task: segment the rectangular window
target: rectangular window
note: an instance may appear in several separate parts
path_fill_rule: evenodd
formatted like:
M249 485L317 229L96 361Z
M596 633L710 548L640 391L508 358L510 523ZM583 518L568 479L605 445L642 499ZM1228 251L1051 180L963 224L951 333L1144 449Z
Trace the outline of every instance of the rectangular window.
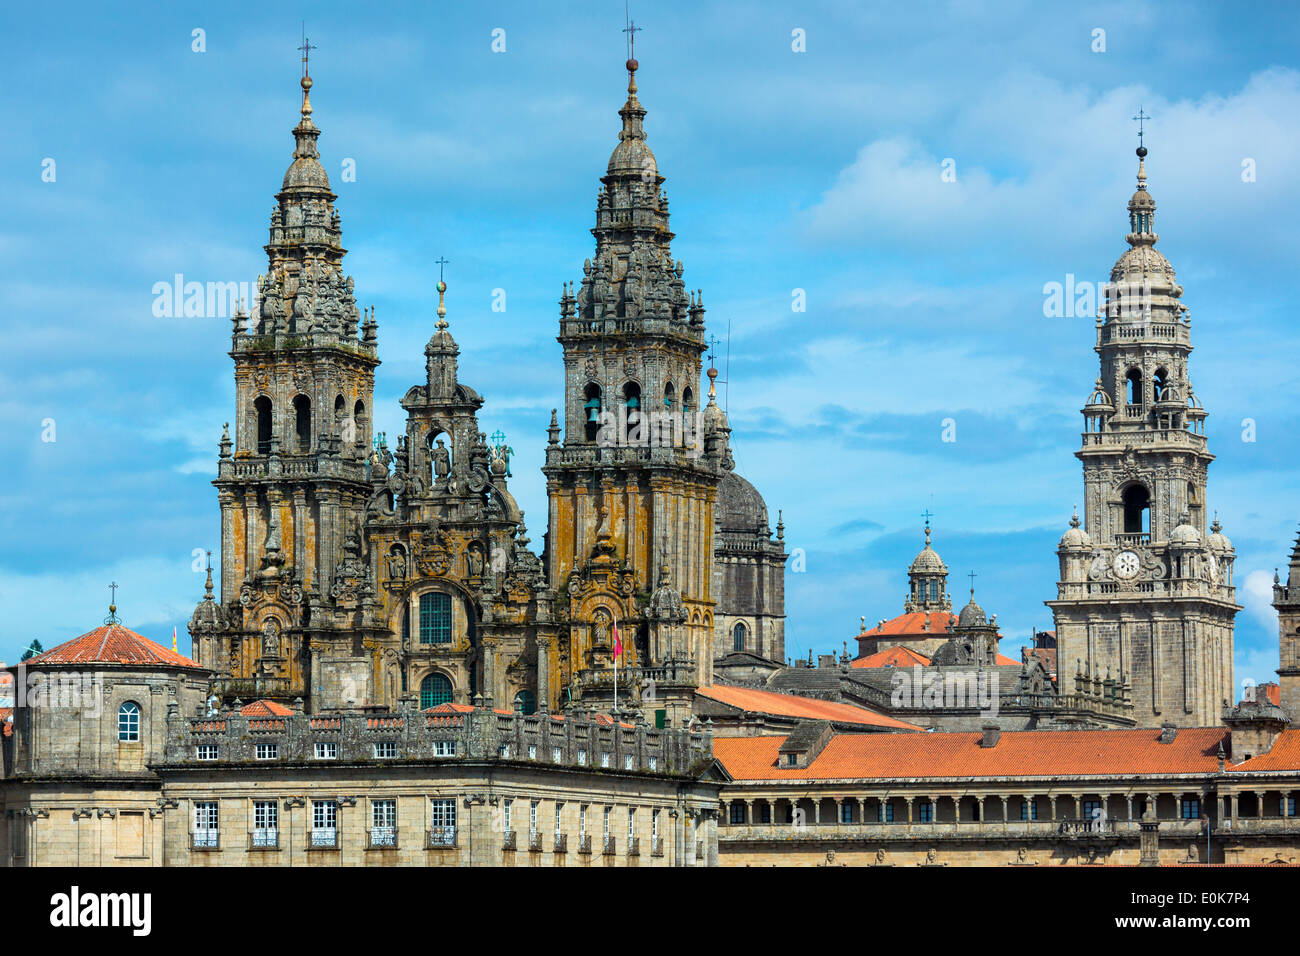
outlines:
M202 801L194 803L194 822L193 845L197 847L218 847L219 826L218 805L216 801Z
M878 805L877 822L894 823L894 808L891 802L883 801Z
M630 847L635 836L635 828L636 810L633 808L629 808L628 813L628 829L627 834Z
M202 744L197 746L197 759L206 761L218 759L218 746L214 744Z
M435 592L421 595L419 600L420 644L445 644L452 642L451 623L452 614L450 595Z
M1297 815L1296 810L1296 797L1286 797L1284 816L1293 817Z
M1082 803L1082 814L1083 820L1089 821L1099 820L1102 815L1102 805L1100 800L1084 800Z
M384 741L382 742L376 742L373 747L374 757L378 759L387 759L396 758L398 754L398 746L396 742L392 741Z
M581 805L580 808L579 825L579 837L584 839L587 834L587 815L588 805Z
M274 801L254 801L254 810L253 847L274 847L278 845L278 804Z
M601 764L600 764L602 768L608 768L610 765L610 754L607 752L602 752L601 755Z
M333 760L337 759L338 751L338 744L335 742L316 742L314 746L314 754L316 759L323 760Z
M431 845L441 845L450 846L456 843L456 805L454 799L431 799L431 820L430 839Z
M529 745L528 750L528 760L536 760L537 756L537 749L535 745Z
M503 802L503 829L506 834L510 833L512 829L512 799L505 799Z
M765 801L759 805L759 822L766 824L771 824L771 804Z
M853 823L852 803L846 800L840 805L840 823L845 824Z
M1038 807L1036 803L1033 799L1022 800L1021 807L1021 821L1036 821L1039 819L1038 812Z
M439 740L434 742L434 755L441 757L452 757L456 755L456 742L453 740Z
M1199 819L1200 815L1200 800L1197 798L1187 798L1182 801L1182 819Z
M634 770L633 769L634 758L632 754L626 754L624 762L624 769L628 771Z
M652 811L652 837L657 839L659 835L659 817L660 811L656 809Z
M555 814L554 829L556 834L559 835L562 831L562 812L564 805L563 803L557 802L555 806Z
M257 760L265 760L276 759L278 756L278 743L258 743L256 747L255 755Z
M734 825L740 825L745 823L746 806L738 801L734 801L730 804L729 813L729 822Z
M312 846L337 846L337 803L333 801L312 801L313 810L311 842Z
M529 829L530 839L535 839L537 834L537 821L539 801L534 800L530 802L529 817Z
M934 803L927 801L919 804L919 821L924 823L933 822L934 814Z
M652 772L657 771L657 756L651 755L648 759L648 769Z
M562 751L560 747L554 747L552 754L553 762L558 764L562 762Z
M510 744L501 744L499 748L499 757L502 759L509 759L511 755Z
M391 847L396 845L396 799L380 799L371 801L372 823L370 839L371 845L377 847Z
M577 753L577 761L579 766L586 766L586 749L579 749Z
M612 807L605 807L603 814L603 835L607 840L610 835L610 824L612 811Z

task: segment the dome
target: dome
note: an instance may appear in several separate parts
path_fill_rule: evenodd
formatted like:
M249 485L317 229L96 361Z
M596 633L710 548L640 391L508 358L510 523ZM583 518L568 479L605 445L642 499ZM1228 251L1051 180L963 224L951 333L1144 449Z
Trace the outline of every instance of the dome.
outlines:
M723 532L760 532L766 535L768 528L768 513L763 497L753 485L734 471L727 471L718 484L716 511L716 519Z
M1211 527L1211 533L1206 539L1207 546L1212 550L1220 552L1224 552L1232 550L1233 546L1229 538L1221 533L1221 525L1216 517Z
M924 573L922 574L938 573L946 575L948 569L940 556L932 548L930 542L931 531L927 520L925 531L925 546L916 556L909 567L909 574Z
M1070 526L1060 540L1059 547L1064 548L1091 548L1091 537L1081 528L1080 521L1076 512L1071 519Z
M1153 287L1159 286L1161 282L1170 287L1176 287L1175 274L1174 269L1162 252L1147 244L1140 244L1129 249L1121 255L1112 269L1110 282L1139 282L1145 276L1150 277Z
M328 190L330 186L328 177L323 167L315 156L302 156L296 157L286 172L282 185L283 190L302 187Z
M974 601L973 592L970 601L961 611L958 617L958 628L982 627L987 625L987 620L984 610Z
M646 171L657 172L657 164L653 153L643 138L623 138L612 152L607 168L607 173L633 173L640 175Z
M1184 511L1180 517L1180 521L1171 534L1169 539L1171 544L1193 546L1201 544L1201 535L1191 523L1188 513Z
M1087 402L1087 406L1092 407L1101 407L1112 408L1113 404L1103 385L1102 380L1098 378L1095 384L1094 389Z

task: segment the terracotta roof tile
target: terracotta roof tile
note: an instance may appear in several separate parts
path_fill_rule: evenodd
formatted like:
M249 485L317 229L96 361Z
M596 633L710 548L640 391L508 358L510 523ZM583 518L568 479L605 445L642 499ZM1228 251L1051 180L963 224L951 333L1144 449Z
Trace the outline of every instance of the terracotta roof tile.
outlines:
M930 612L918 611L899 615L861 633L858 637L896 636L903 635L918 637L934 637L946 634L957 619L957 615L944 611L934 611ZM929 630L925 629L927 616L929 620Z
M1268 753L1254 757L1232 767L1232 769L1244 772L1261 772L1300 769L1300 729L1289 729L1282 732Z
M29 666L39 664L71 664L98 663L144 665L157 665L201 669L197 663L119 624L104 625L31 658L25 663Z
M850 663L850 667L856 668L875 667L897 667L926 666L930 665L930 659L909 647L902 645L896 645L866 656L855 659Z
M1004 731L994 748L980 747L981 733L928 733L923 738L891 734L837 734L806 769L777 767L777 756L783 737L717 738L714 742L716 756L736 780L1014 778L1169 773L1211 773L1217 771L1217 751L1228 734L1225 728L1181 729L1172 743L1160 744L1160 730ZM1300 770L1300 742L1275 745L1274 754L1284 750L1278 762ZM1256 769L1249 760L1241 769Z
M747 711L777 716L830 721L843 724L883 727L900 730L923 730L918 726L854 705L748 688L719 685L698 688L697 694L712 700Z
M292 715L294 711L289 707L274 701L262 699L254 701L241 707L240 712L243 716L252 717L275 717Z

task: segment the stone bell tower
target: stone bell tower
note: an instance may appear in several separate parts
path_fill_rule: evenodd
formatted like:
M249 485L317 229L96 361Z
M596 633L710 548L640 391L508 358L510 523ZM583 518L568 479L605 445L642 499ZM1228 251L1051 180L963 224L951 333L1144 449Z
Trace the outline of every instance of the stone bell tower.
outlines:
M1220 724L1223 708L1233 701L1233 626L1237 610L1233 577L1234 550L1216 521L1207 533L1207 472L1211 461L1204 430L1205 413L1189 381L1190 321L1172 265L1155 247L1155 203L1147 189L1144 147L1140 147L1137 189L1129 203L1128 249L1114 265L1097 321L1095 350L1100 357L1100 376L1083 411L1085 428L1079 453L1085 481L1083 528L1076 517L1059 544L1060 577L1057 600L1046 602L1055 614L1060 674L1079 670L1089 687L1131 682L1133 719L1139 726L1208 726Z
M1288 573L1285 583L1275 574L1273 605L1279 614L1280 662L1277 672L1279 676L1281 707L1291 719L1293 727L1300 724L1300 535L1298 535L1290 557Z
M304 56L301 119L293 131L296 146L271 215L267 273L258 279L259 300L250 316L240 309L234 320L231 354L235 366L236 400L233 435L223 432L216 480L222 520L220 604L207 601L191 625L200 662L214 671L225 698L269 697L323 704L317 693L334 693L336 706L366 703L370 693L364 667L353 674L345 663L368 607L374 603L373 575L363 548L362 523L369 490L366 473L377 337L372 313L361 324L351 278L344 274L340 221L326 173L320 162L309 94L312 83Z
M636 82L637 60L628 59L628 97L620 112L622 128L597 197L594 256L586 261L578 294L566 285L561 299L560 334L565 370L563 425L553 416L544 468L550 505L546 553L548 577L567 607L569 632L555 686L572 698L601 703L612 697L613 625L617 622L625 651L618 664L622 679L654 679L660 699L669 684L683 688L711 681L714 598L712 594L714 509L721 464L704 450L704 421L699 394L705 338L704 311L699 295L685 289L682 263L671 258L668 202L654 155L647 146ZM646 703L659 719L680 709ZM620 679L619 703L634 704ZM671 623L673 638L658 640L660 628Z

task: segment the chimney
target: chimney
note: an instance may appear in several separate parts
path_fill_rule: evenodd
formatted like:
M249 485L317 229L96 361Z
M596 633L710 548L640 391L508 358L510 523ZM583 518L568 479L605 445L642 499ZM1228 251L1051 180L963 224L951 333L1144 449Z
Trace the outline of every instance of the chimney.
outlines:
M981 748L994 748L1000 740L1000 728L992 724L985 724L982 728L982 735L980 743Z
M1163 744L1169 744L1173 743L1177 736L1178 732L1177 726L1167 722L1162 724L1159 742Z

